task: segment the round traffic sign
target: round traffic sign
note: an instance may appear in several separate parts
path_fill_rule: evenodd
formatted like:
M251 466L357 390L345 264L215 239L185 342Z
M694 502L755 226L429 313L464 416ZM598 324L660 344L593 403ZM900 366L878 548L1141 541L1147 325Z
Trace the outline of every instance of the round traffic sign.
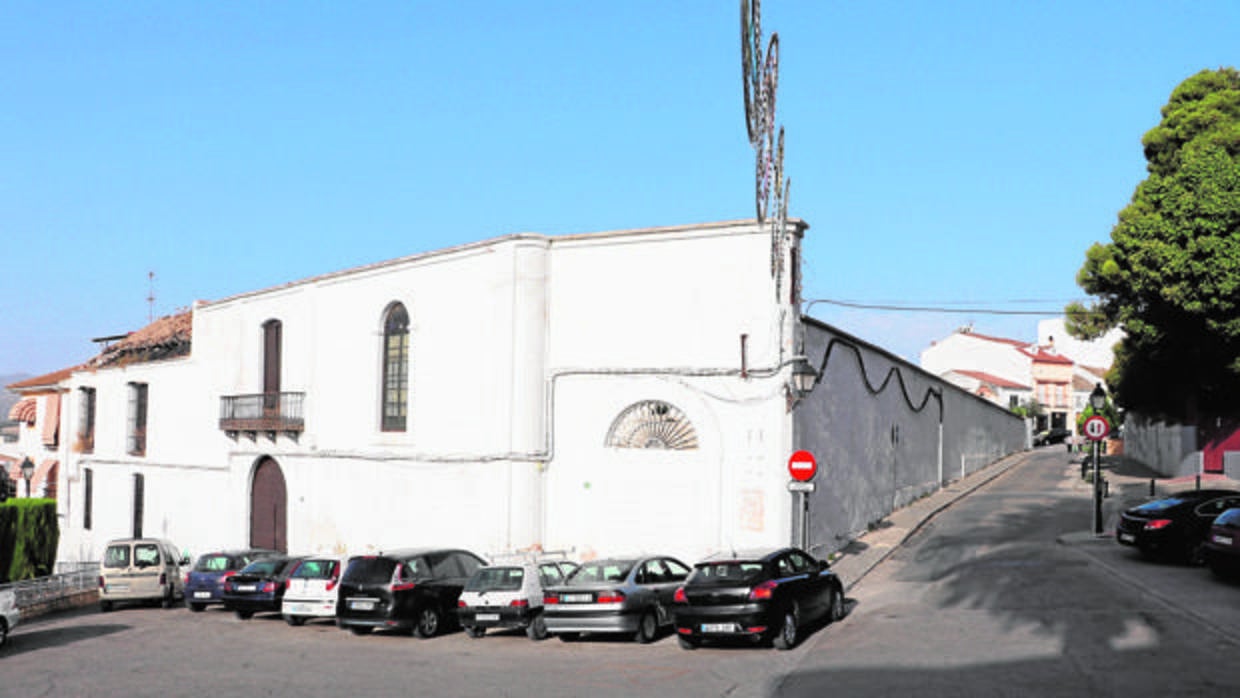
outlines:
M1109 423L1103 416L1095 415L1088 418L1084 421L1083 428L1084 433L1087 438L1094 441L1100 441L1108 436L1110 429Z
M817 470L817 463L815 457L808 451L800 450L793 453L788 462L788 470L790 475L794 480L802 482L808 482L813 478Z

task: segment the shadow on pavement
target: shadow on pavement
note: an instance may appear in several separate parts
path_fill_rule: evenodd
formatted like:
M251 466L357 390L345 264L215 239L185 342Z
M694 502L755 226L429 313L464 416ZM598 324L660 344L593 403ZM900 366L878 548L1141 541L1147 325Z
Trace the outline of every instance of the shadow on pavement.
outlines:
M99 638L130 629L133 626L117 623L97 623L91 624L49 628L25 628L18 626L10 636L0 654L7 661L12 661L14 656L47 648L66 646L77 642Z

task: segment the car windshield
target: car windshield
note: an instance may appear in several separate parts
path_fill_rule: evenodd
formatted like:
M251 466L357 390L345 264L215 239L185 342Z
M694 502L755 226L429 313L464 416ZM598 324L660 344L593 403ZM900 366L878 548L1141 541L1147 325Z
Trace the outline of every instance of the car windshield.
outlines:
M747 582L756 578L763 573L763 564L758 562L727 561L729 562L707 563L696 565L689 582Z
M194 571L199 572L219 572L226 571L229 566L229 558L225 555L206 555L199 558L194 567Z
M343 581L347 583L360 584L386 584L392 579L397 563L394 559L382 557L359 557L351 560L343 576Z
M1143 504L1135 508L1135 511L1142 512L1160 512L1177 506L1183 504L1187 500L1176 498L1169 498L1167 499L1159 500Z
M261 559L246 566L239 573L244 575L265 576L274 575L280 568L284 564L284 560L274 559Z
M479 592L490 591L517 591L521 589L525 571L520 567L481 568L471 576L464 588L467 591Z
M332 577L336 566L336 561L328 559L309 559L302 562L292 574L292 578L311 579L328 579Z
M114 545L107 548L105 553L104 566L114 568L125 567L129 567L130 551L130 545Z
M622 582L626 579L635 562L631 560L604 560L606 561L588 562L583 564L565 581L569 585L578 586L589 585L604 582Z

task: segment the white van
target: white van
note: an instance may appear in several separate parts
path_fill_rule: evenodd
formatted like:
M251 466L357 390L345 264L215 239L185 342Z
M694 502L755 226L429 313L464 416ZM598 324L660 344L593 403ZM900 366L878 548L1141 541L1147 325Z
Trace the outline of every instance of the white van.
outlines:
M173 543L165 539L137 538L110 540L105 550L101 564L99 580L100 611L110 612L116 602L145 601L159 601L167 609L184 600L184 567L189 565L189 558L180 554Z

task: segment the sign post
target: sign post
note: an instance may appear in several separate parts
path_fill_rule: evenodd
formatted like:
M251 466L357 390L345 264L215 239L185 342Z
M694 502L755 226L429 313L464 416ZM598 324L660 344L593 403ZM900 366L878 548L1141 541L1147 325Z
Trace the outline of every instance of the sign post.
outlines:
M1101 534L1103 530L1102 511L1102 491L1100 472L1100 441L1108 436L1110 430L1110 426L1106 418L1100 415L1093 415L1086 419L1082 426L1085 436L1093 443L1093 490L1094 498L1093 527L1095 535Z
M803 549L809 551L809 503L808 494L814 491L816 485L812 481L817 471L817 460L811 452L803 450L798 450L791 455L788 462L788 471L791 479L788 485L789 491L797 494L800 514L800 529L797 544Z

